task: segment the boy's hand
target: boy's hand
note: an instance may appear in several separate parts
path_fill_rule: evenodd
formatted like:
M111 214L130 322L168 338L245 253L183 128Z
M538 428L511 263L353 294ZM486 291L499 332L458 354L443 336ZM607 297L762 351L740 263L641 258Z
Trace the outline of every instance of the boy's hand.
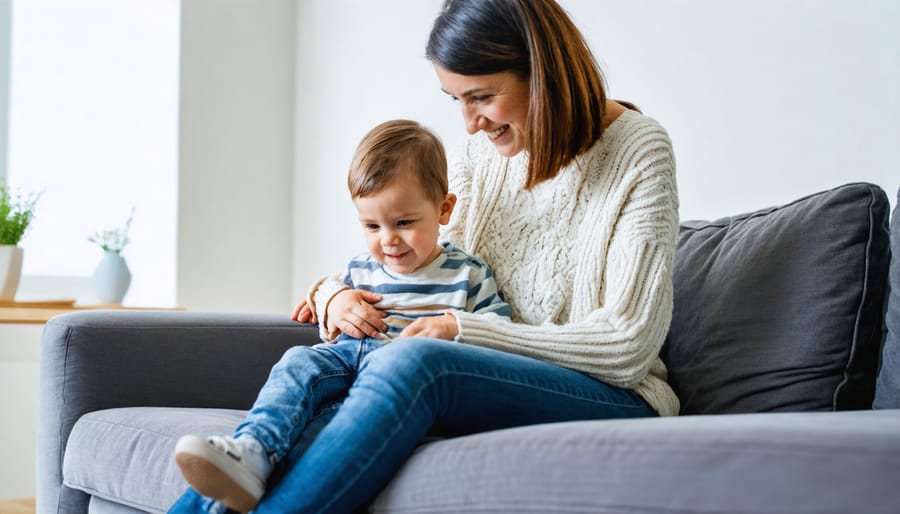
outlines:
M296 305L290 319L303 323L308 323L317 324L318 320L316 314L315 309L311 308L310 304L308 303L307 299L303 299Z
M458 328L456 318L447 311L441 316L435 316L419 318L405 328L395 339L414 336L428 337L452 341L458 336Z
M325 320L327 332L330 336L339 332L354 338L377 337L388 328L382 319L388 315L383 311L377 309L371 304L379 302L383 298L375 293L363 290L346 289L333 296L326 308L327 319Z

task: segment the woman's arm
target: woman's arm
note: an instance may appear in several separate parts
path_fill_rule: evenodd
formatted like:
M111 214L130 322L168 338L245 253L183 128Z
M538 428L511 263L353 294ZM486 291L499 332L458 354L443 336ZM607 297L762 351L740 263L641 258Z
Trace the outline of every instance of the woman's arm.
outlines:
M633 389L655 364L669 327L672 310L672 272L678 225L678 205L671 146L665 136L655 144L648 145L628 162L630 179L619 187L626 195L612 224L607 251L596 256L595 268L601 272L588 284L576 284L571 302L572 322L564 324L544 324L536 326L468 313L457 313L459 341L529 356L581 371L611 384ZM598 219L583 221L598 226L604 222Z

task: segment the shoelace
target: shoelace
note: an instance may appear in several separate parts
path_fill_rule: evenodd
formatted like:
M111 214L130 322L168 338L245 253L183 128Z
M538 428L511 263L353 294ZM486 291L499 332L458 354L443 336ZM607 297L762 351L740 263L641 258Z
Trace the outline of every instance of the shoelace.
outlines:
M237 461L241 461L243 453L242 449L233 438L229 437L213 435L207 438L207 442Z
M251 458L248 462L243 459L245 452L258 453L268 462L268 466L272 467L275 463L274 455L262 453L262 449L256 450L251 446L243 445L239 444L235 438L226 436L216 435L207 436L207 442L225 453L225 454L239 462L245 462L249 464L255 460Z

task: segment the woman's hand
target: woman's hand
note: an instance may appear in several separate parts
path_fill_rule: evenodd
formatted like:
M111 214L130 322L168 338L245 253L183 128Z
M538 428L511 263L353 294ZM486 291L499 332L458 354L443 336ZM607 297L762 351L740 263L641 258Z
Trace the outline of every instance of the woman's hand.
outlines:
M404 329L397 337L398 338L417 336L434 338L452 341L458 334L458 328L456 318L447 311L441 316L435 316L419 318Z
M388 315L383 311L376 309L372 304L382 300L381 296L370 291L346 289L333 296L326 308L326 331L330 338L336 337L339 332L355 338L377 337L388 328L382 319Z
M316 314L315 309L311 307L307 299L302 299L294 309L290 319L303 323L308 323L317 324L318 320Z

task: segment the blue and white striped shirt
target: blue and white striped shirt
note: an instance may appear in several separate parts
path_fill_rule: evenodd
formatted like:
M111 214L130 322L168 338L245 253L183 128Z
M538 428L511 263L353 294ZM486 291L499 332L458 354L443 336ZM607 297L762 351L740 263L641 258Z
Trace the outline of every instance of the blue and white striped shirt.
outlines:
M398 274L377 261L368 253L357 256L350 261L343 276L343 283L351 288L371 291L383 296L382 300L373 306L389 314L384 320L388 327L387 336L393 338L400 334L405 327L420 317L442 315L447 309L477 313L493 313L507 318L510 314L510 308L499 292L492 272L483 262L448 243L442 243L443 250L430 264L410 274Z

